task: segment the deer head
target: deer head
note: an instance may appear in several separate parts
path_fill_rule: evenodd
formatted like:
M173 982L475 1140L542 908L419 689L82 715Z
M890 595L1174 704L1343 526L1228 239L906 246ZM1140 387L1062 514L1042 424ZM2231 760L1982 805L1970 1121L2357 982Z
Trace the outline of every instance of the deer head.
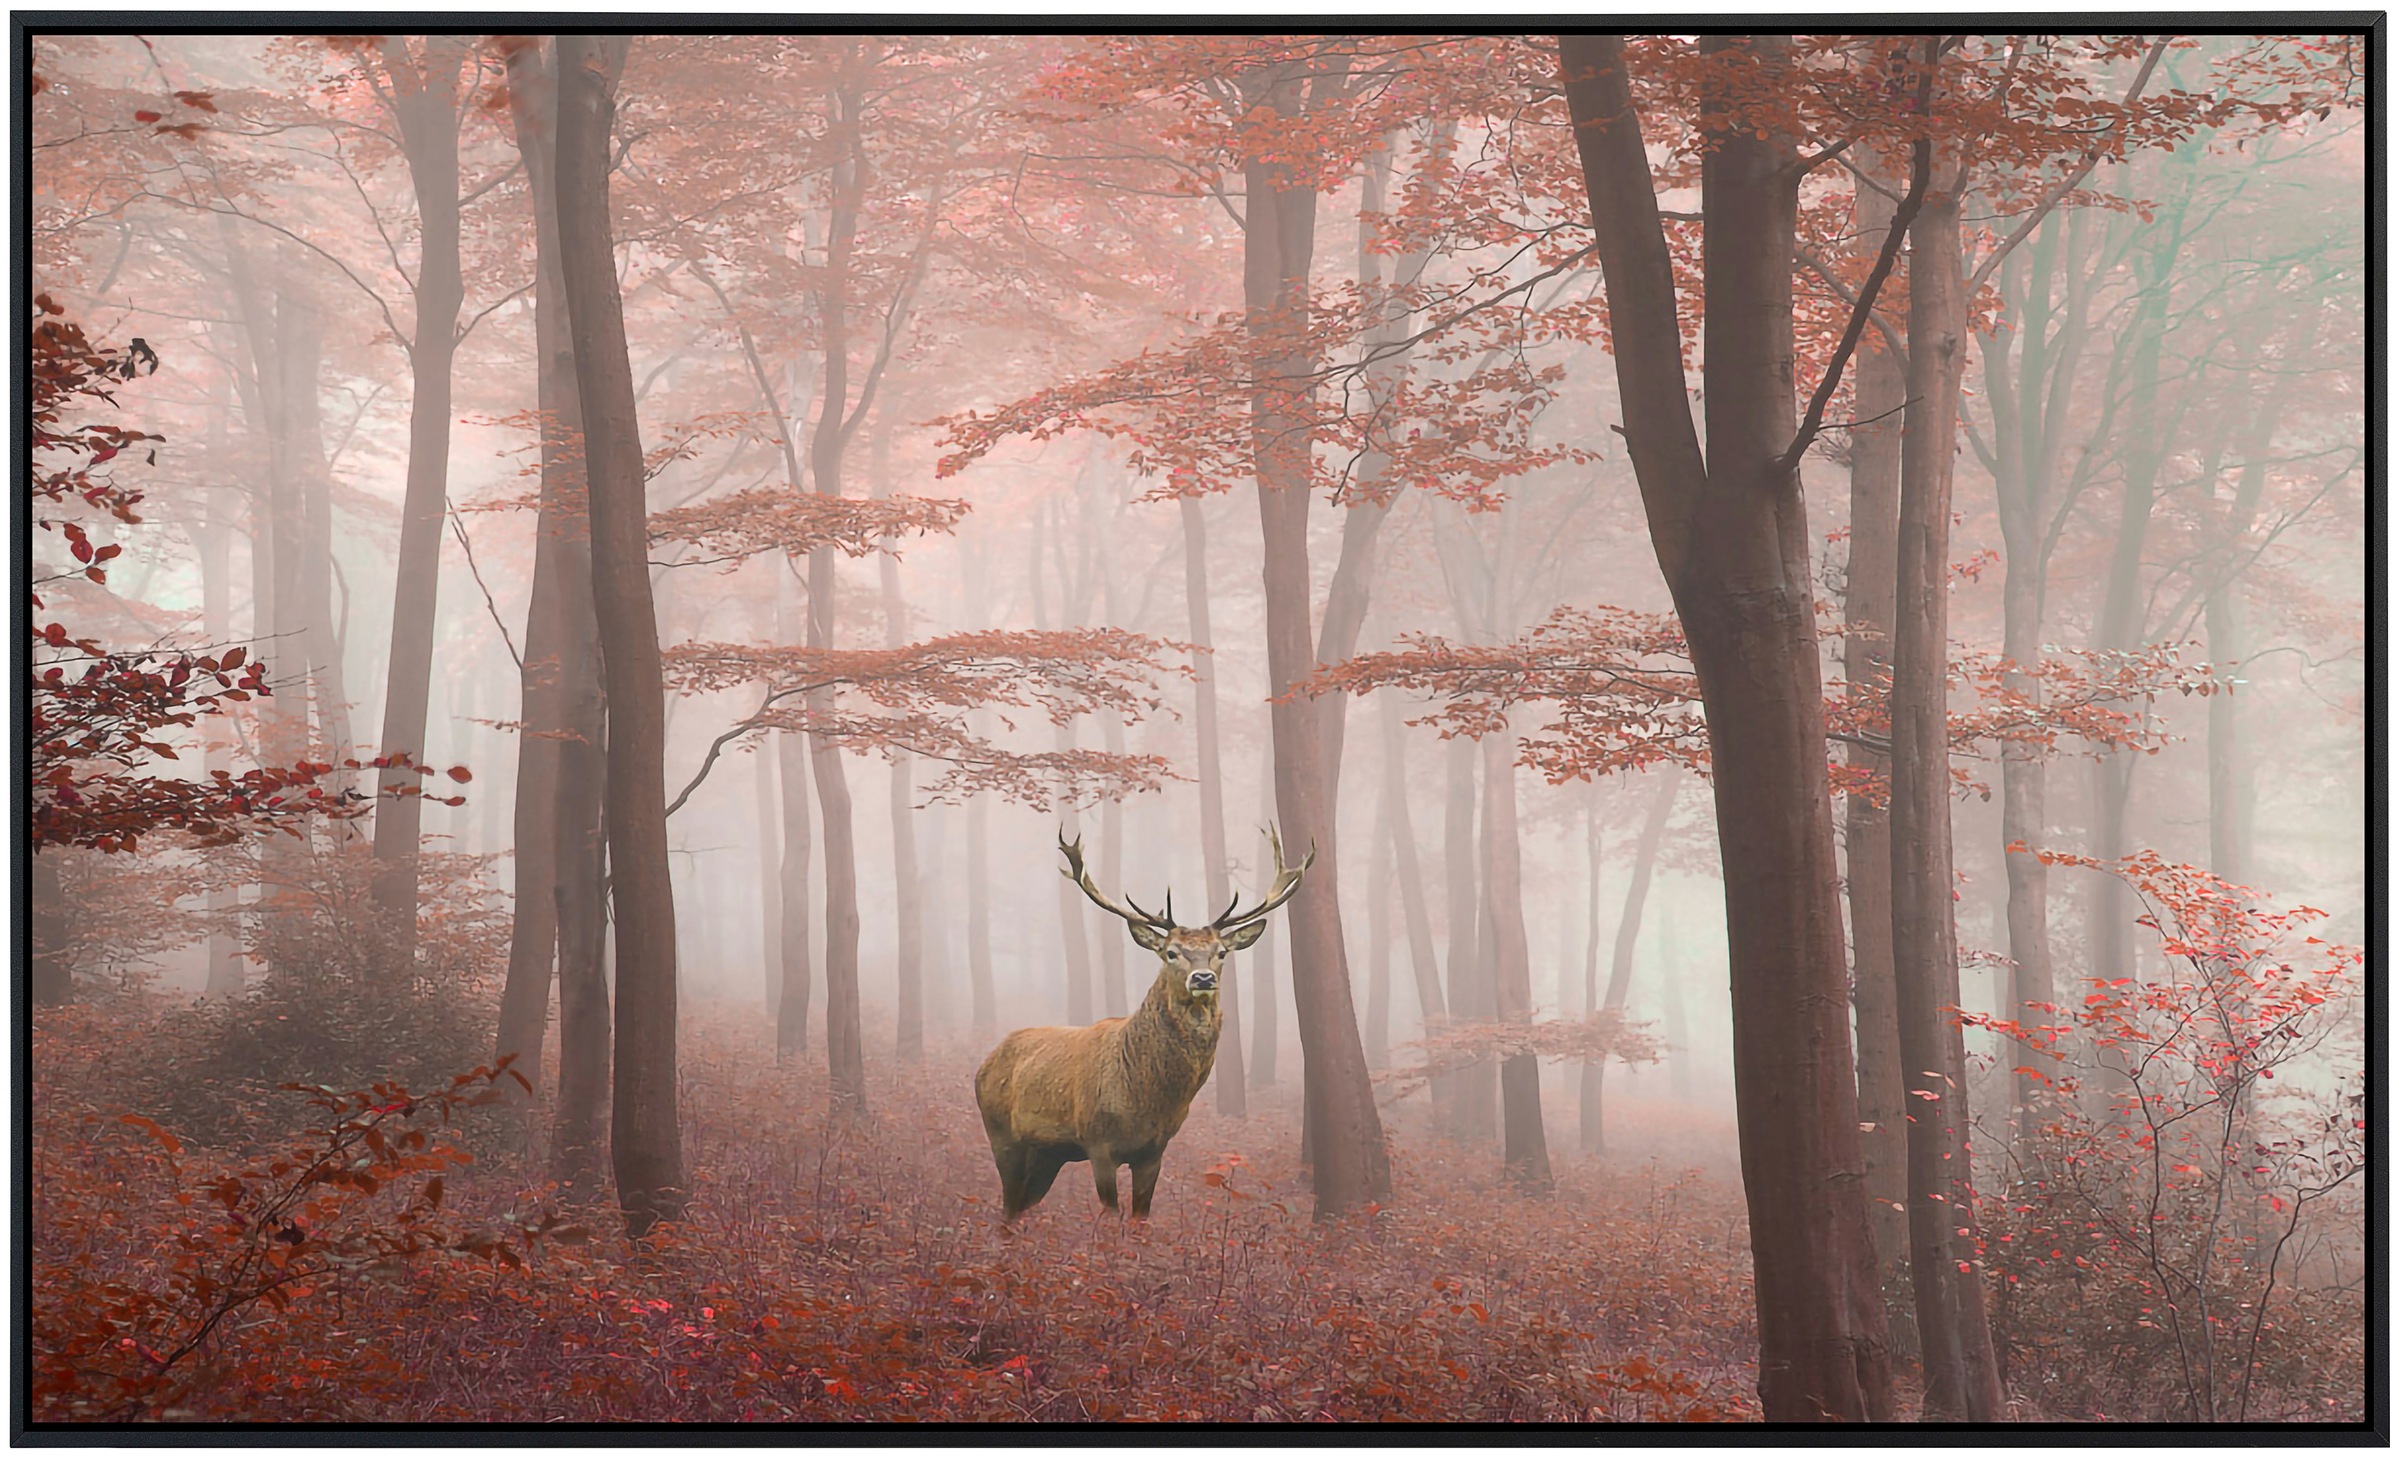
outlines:
M1075 882L1096 905L1125 921L1135 942L1160 957L1163 970L1176 975L1178 989L1189 998L1214 1001L1220 984L1224 956L1251 947L1265 931L1267 917L1291 899L1314 858L1314 847L1298 866L1286 866L1278 834L1271 826L1268 832L1276 870L1266 895L1257 906L1242 910L1238 892L1222 914L1204 926L1180 927L1173 919L1171 889L1163 913L1150 913L1129 900L1122 906L1097 888L1084 862L1080 839L1069 843L1062 834L1059 844L1068 864L1061 874Z

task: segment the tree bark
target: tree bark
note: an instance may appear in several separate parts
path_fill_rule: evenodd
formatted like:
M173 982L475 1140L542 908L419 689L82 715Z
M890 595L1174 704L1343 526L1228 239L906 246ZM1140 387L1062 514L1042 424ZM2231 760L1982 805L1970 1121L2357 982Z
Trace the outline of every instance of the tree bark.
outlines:
M1369 936L1367 1016L1363 1035L1366 1055L1371 1068L1382 1069L1389 1065L1392 933L1392 877L1394 853L1393 801L1386 779L1385 793L1379 795L1367 883Z
M219 474L205 492L206 521L196 537L200 558L203 634L209 645L220 645L232 642L232 612L231 542L237 526L232 493ZM229 884L212 887L205 898L211 924L207 940L207 969L203 997L214 1001L239 996L246 979L232 927L239 908L239 886ZM211 392L208 443L211 461L224 461L230 400L222 376ZM206 771L231 770L229 726L213 715L203 723Z
M1959 251L1960 185L1929 189L1911 227L1907 386L1894 614L1890 836L1892 943L1900 1055L1911 1108L1906 1128L1911 1276L1925 1384L1924 1415L1929 1419L1997 1420L2002 1396L1984 1305L1970 1145L1971 1117L1961 1026L1951 829L1947 689L1948 542L1959 386L1965 366L1967 320Z
M1208 908L1224 907L1229 895L1228 849L1223 804L1223 782L1208 578L1206 521L1200 499L1188 495L1178 499L1184 552L1184 579L1194 681L1200 830ZM1239 984L1234 965L1229 960L1220 995L1224 1020L1216 1066L1212 1074L1218 1113L1233 1118L1246 1117L1246 1091Z
M569 477L580 456L580 443L565 435L564 420L581 415L570 398L574 387L572 343L566 336L557 263L558 239L555 196L555 90L539 42L526 42L508 55L509 102L517 146L527 173L535 214L536 262L535 293L537 411L541 418L542 501L537 519L533 574L520 679L521 727L513 815L514 911L494 1059L514 1057L514 1070L527 1081L527 1101L544 1086L544 1046L558 933L557 847L560 745L564 722L563 598L558 557L567 526Z
M1494 966L1495 1010L1500 1021L1528 1027L1532 1020L1530 957L1524 913L1514 774L1516 735L1505 731L1482 739L1488 896L1498 954ZM1538 1056L1522 1053L1504 1060L1501 1070L1504 1167L1521 1192L1545 1196L1554 1188L1540 1101Z
M461 256L458 80L469 46L463 37L427 36L419 63L407 57L405 40L388 36L383 43L385 65L418 213L421 252L414 288L415 318L409 348L412 390L409 451L379 753L424 762L452 410L452 366L464 290ZM423 776L399 767L381 774L374 829L373 903L391 927L404 957L414 955Z
M817 293L823 362L821 411L809 447L814 490L830 498L842 495L842 461L850 427L848 347L851 269L865 187L856 75L857 46L851 43L833 97L834 115L830 129L833 199L827 237L827 261ZM826 1043L835 1110L862 1116L867 1110L860 1010L859 915L852 804L839 744L820 737L811 741L826 859ZM810 553L808 647L825 649L836 643L836 554L829 545ZM811 716L828 719L834 710L834 690L825 687L806 696Z
M781 792L780 933L781 994L777 1010L777 1063L807 1054L812 990L812 960L810 863L812 847L809 794L811 769L806 735L779 729L775 734ZM789 584L779 582L779 640L789 642L805 637L805 628L790 621Z
M969 803L967 814L968 951L973 1029L980 1040L997 1031L996 997L991 956L987 804L984 796L975 796Z
M1482 933L1481 899L1476 873L1476 799L1473 745L1461 737L1445 743L1446 793L1444 807L1448 996L1449 1015L1466 1021L1487 1017L1478 965ZM1451 1136L1462 1141L1490 1140L1497 1131L1492 1067L1478 1060L1454 1070L1450 1076L1453 1087Z
M1406 759L1406 739L1397 695L1380 694L1384 757L1384 799L1392 808L1392 830L1397 894L1401 904L1410 954L1410 963L1425 1032L1430 1034L1447 1021L1447 1003L1441 983L1427 899L1410 809ZM1440 1115L1448 1114L1451 1084L1446 1075L1431 1082L1430 1094Z
M777 1019L782 992L781 960L780 849L780 799L773 735L762 735L753 747L761 969L764 1001L769 1021Z
M1864 1207L1838 876L1828 786L1808 528L1795 465L1785 462L1796 429L1791 291L1798 176L1795 143L1769 126L1725 125L1702 165L1705 378L1708 448L1703 458L1685 387L1674 278L1619 36L1562 36L1563 77L1585 172L1608 303L1624 428L1657 554L1689 641L1707 717L1727 904L1738 1120L1759 1315L1761 1404L1769 1421L1887 1420L1891 1413L1889 1358ZM1788 62L1789 43L1780 37L1708 37L1702 48L1731 62L1779 68ZM1723 125L1727 104L1711 82L1703 93L1704 117Z
M609 146L615 111L613 92L627 46L621 38L559 37L558 205L563 283L584 423L595 615L603 652L610 710L605 799L617 960L611 1146L618 1196L630 1236L641 1238L659 1221L680 1219L688 1196L681 1156L676 1067L677 996L675 923L664 809L664 690L649 570L645 476L609 216Z
M924 1042L924 923L916 841L911 757L902 751L889 755L888 797L894 865L896 1014L896 1056L904 1065L922 1062ZM878 563L887 649L899 649L908 642L906 601L901 587L895 540L886 538ZM889 417L879 413L872 438L870 466L874 496L889 495Z
M1906 1347L1913 1320L1904 1294L1908 1252L1905 1085L1902 1078L1892 952L1890 821L1888 807L1865 793L1845 796L1845 870L1853 946L1859 1113L1868 1210L1893 1339ZM1845 632L1842 648L1847 693L1854 700L1883 698L1889 693L1905 382L1900 359L1877 333L1862 339L1853 377L1857 424L1851 432L1849 556L1843 602ZM1872 187L1858 187L1856 252L1872 260L1884 247L1897 203ZM1846 750L1851 769L1890 784L1890 755L1870 745L1851 743Z

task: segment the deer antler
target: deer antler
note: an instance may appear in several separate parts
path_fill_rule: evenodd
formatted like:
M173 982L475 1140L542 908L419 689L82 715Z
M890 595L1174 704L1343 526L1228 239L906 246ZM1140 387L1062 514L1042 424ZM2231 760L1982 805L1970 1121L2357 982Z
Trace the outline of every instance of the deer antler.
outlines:
M1239 925L1261 920L1287 902L1296 892L1303 876L1313 862L1316 852L1313 843L1309 853L1297 867L1286 867L1278 831L1270 824L1268 831L1275 864L1275 875L1266 897L1255 909L1240 912L1238 893L1225 912L1210 925L1220 932Z
M1073 842L1068 842L1061 831L1059 845L1069 865L1061 874L1075 882L1092 901L1104 910L1138 926L1146 926L1162 931L1174 930L1173 920L1134 908L1130 910L1118 904L1100 891L1094 883L1083 859L1080 836Z

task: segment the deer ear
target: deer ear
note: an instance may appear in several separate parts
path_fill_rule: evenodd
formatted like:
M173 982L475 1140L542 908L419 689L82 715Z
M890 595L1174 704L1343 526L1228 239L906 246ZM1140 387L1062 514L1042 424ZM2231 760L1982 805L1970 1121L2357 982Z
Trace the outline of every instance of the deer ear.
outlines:
M1163 955L1169 945L1165 932L1138 922L1128 922L1132 937L1140 947L1150 952Z
M1224 935L1223 942L1228 951L1245 951L1260 939L1268 923L1263 919L1238 928Z

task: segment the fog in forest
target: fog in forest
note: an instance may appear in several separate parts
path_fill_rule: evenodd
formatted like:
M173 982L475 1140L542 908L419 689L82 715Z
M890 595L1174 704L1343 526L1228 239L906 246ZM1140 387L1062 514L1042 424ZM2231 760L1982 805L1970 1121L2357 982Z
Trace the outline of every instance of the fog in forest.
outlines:
M99 1420L2365 1420L2366 47L2362 36L875 36L34 36L31 55L33 1421Z

